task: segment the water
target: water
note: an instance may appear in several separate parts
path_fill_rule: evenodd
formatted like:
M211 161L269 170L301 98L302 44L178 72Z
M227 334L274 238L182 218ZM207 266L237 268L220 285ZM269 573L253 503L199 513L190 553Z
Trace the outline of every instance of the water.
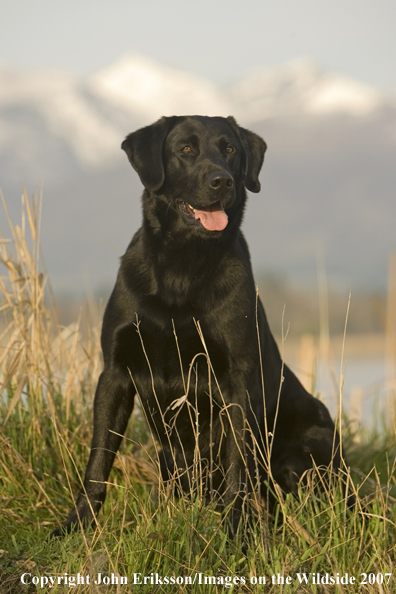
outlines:
M356 424L361 424L368 427L380 426L380 417L384 414L390 419L390 401L393 401L393 411L394 407L395 392L390 384L386 382L386 373L384 357L351 357L345 360L343 368L343 379L342 402L343 408L350 420ZM319 366L315 388L315 392L320 394L320 398L328 407L333 417L336 415L340 400L340 388L341 366L323 364Z

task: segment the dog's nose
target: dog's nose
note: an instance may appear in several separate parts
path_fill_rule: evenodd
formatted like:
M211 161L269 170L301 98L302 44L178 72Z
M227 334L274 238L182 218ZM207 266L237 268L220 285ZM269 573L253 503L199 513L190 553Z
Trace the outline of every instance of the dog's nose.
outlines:
M208 183L211 188L215 190L227 189L231 189L233 187L234 183L232 176L228 172L219 170L213 170L208 175Z

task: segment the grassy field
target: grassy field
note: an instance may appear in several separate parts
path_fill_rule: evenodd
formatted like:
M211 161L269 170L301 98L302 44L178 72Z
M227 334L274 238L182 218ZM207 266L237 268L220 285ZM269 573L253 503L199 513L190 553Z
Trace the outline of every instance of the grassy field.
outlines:
M358 499L355 509L348 509L339 477L331 477L330 484L320 496L314 488L319 479L313 474L297 498L279 496L274 512L270 514L264 500L252 495L250 521L242 522L240 531L232 541L227 536L227 514L220 515L211 505L204 505L199 498L175 497L173 488L166 490L158 481L155 447L138 406L110 477L106 502L94 529L51 540L49 534L65 517L78 490L89 453L92 425L92 400L101 365L99 345L100 316L91 308L85 312L83 330L81 317L66 328L61 327L40 256L38 226L39 202L31 203L24 197L22 225L18 227L9 222L12 231L8 239L0 235L0 306L3 319L0 334L0 594L43 592L187 592L269 592L302 593L396 592L396 485L395 480L396 446L393 402L387 415L375 430L351 429L347 419L341 415L343 442L350 468L345 467L342 479Z

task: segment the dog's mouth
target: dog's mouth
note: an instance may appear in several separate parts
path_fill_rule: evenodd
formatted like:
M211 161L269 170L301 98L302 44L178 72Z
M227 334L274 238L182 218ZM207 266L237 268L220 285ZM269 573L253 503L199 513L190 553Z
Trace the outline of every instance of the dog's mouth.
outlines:
M220 231L224 230L228 223L228 217L220 201L218 201L206 207L198 209L191 206L188 202L180 201L179 206L181 213L188 222L203 226L207 231Z

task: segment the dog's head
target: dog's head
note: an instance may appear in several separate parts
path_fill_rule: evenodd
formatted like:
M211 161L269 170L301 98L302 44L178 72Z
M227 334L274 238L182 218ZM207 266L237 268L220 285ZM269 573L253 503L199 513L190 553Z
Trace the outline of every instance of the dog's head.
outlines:
M164 196L175 212L182 223L199 232L215 234L224 230L228 223L228 217L236 208L242 212L243 204L234 204L239 200L244 200L245 193L243 186L253 192L260 192L259 173L263 162L266 144L258 135L239 126L233 117L175 116L162 118L153 124L128 135L121 145L148 192L158 196Z

